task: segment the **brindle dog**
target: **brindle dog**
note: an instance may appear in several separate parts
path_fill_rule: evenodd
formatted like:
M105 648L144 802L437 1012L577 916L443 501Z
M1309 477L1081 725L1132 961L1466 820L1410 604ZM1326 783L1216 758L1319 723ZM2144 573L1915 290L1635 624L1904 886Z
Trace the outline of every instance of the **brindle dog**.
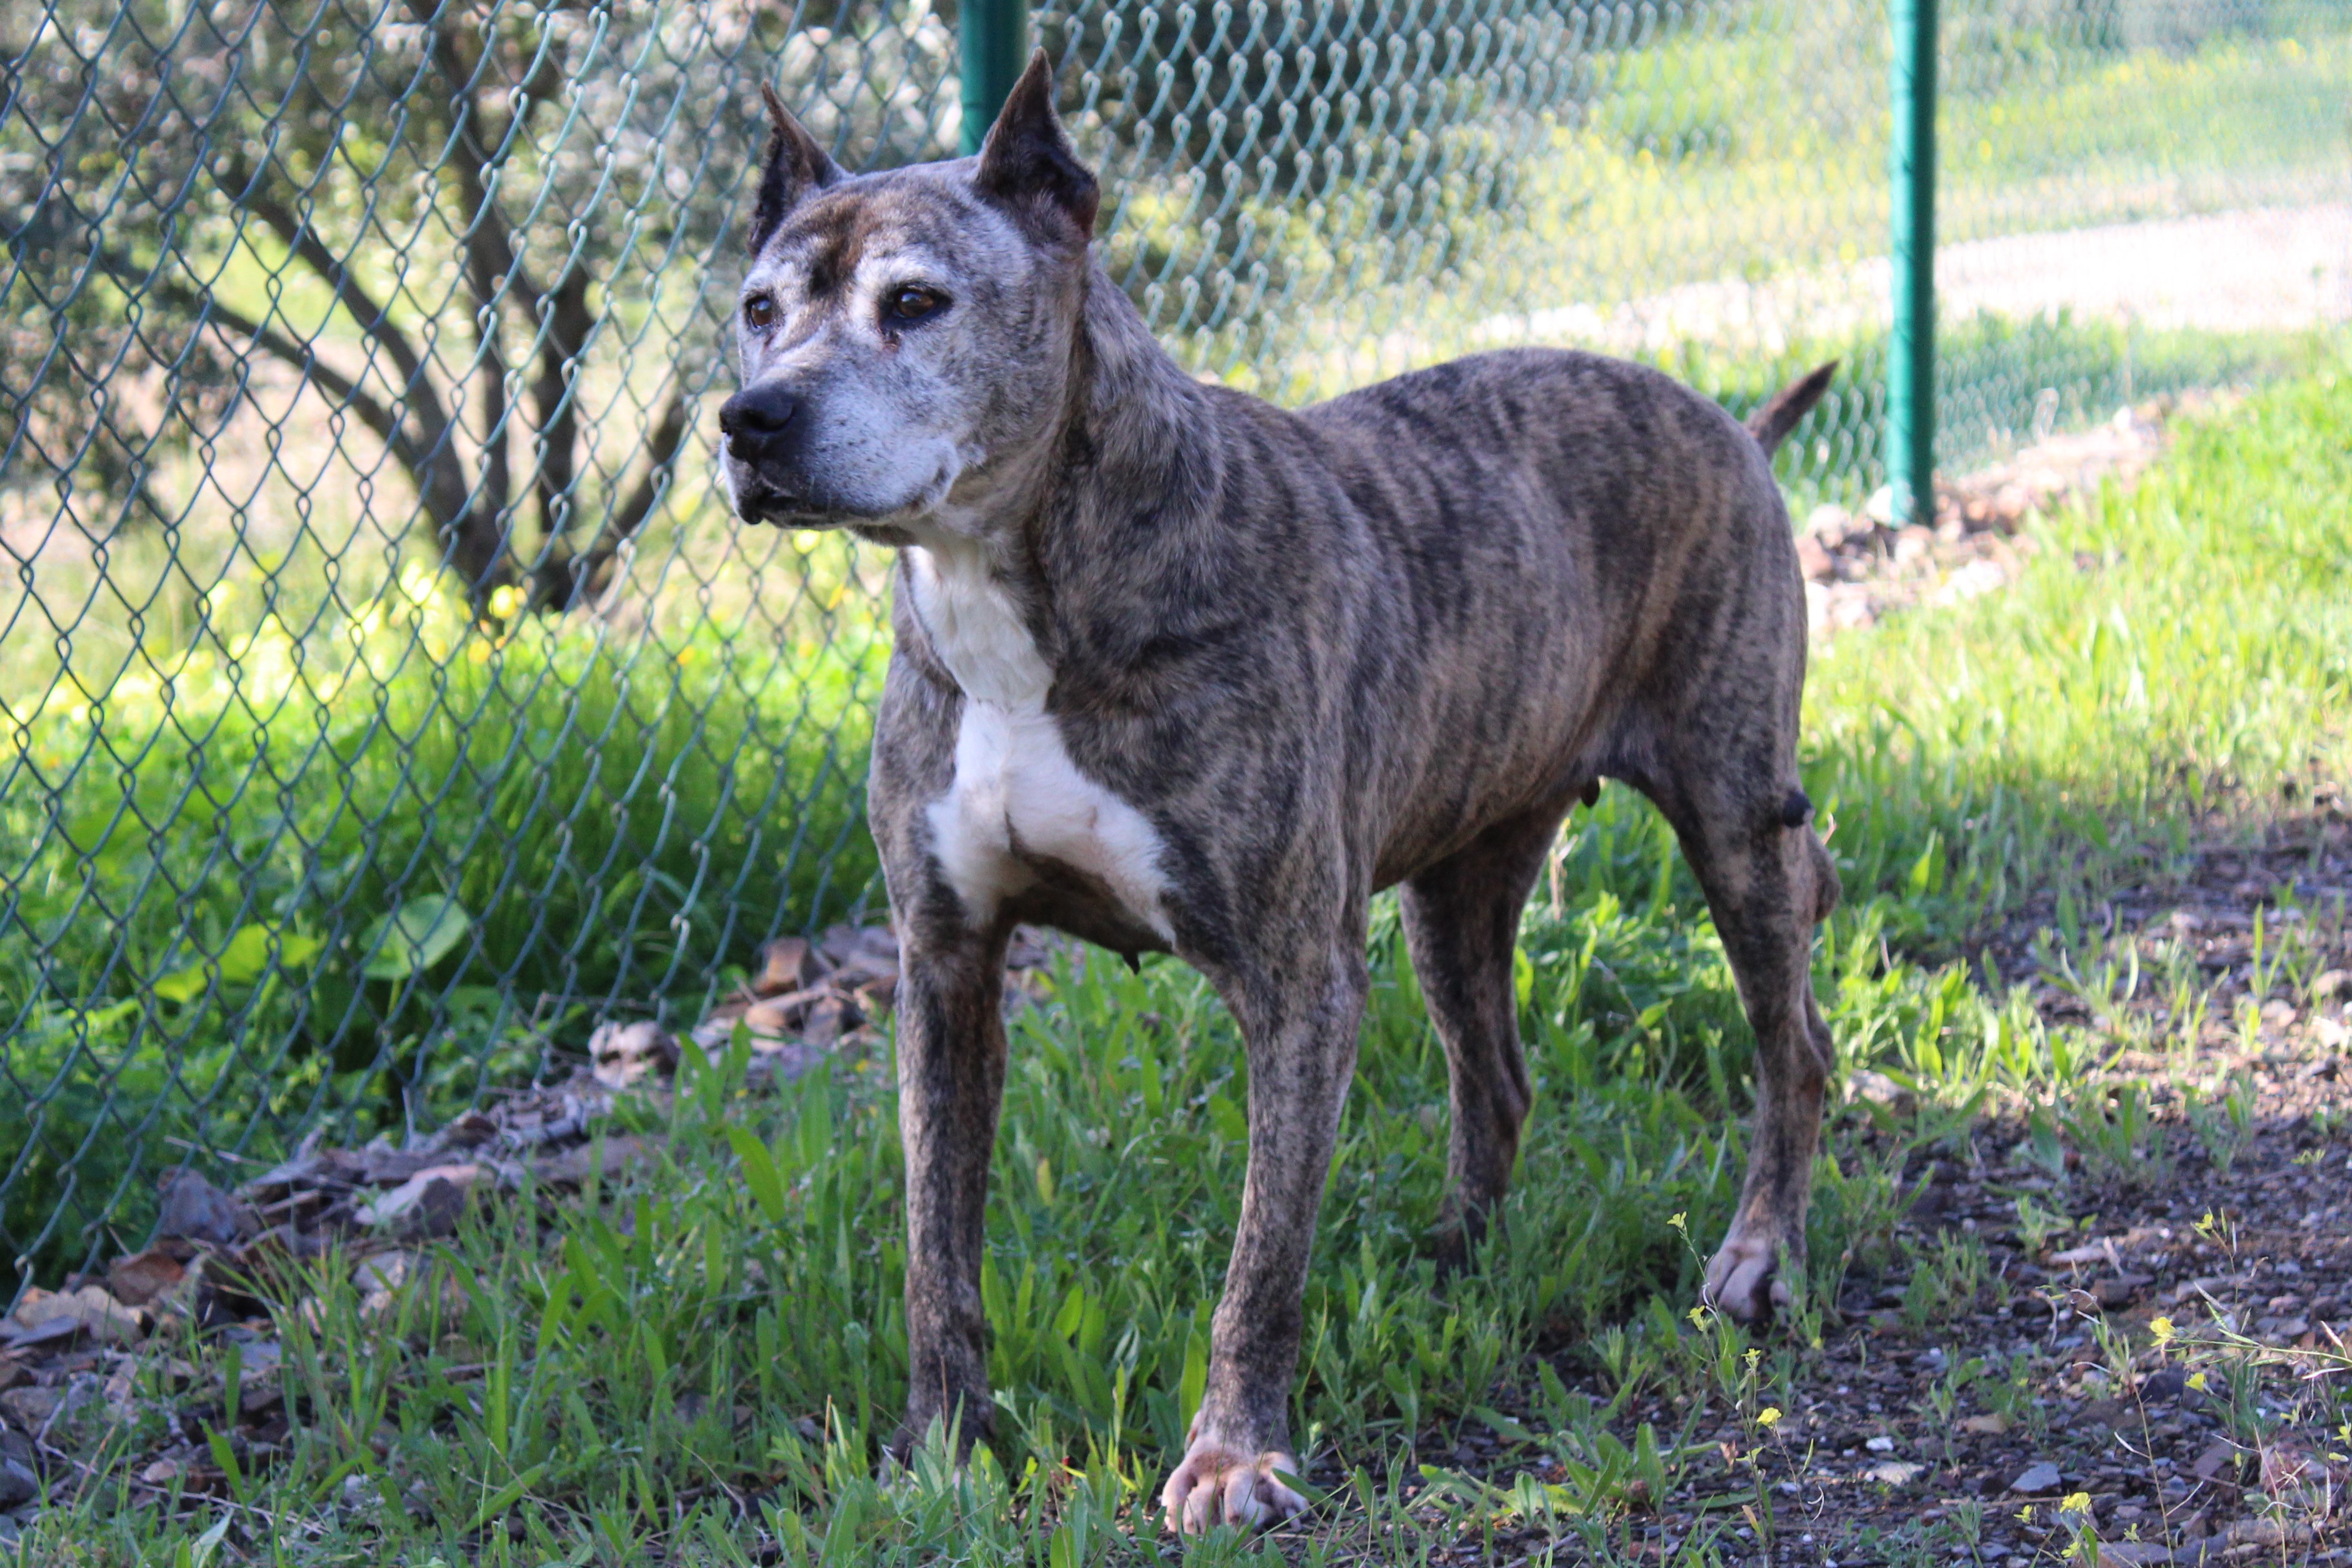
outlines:
M743 389L723 407L724 480L739 515L794 528L839 527L898 550L891 661L873 747L869 802L903 955L896 1018L907 1189L909 1403L899 1448L950 1417L968 1438L990 1424L981 1281L983 1201L1005 1068L1001 959L1015 922L1052 925L1124 955L1173 952L1213 980L1246 1037L1251 1151L1202 1402L1162 1500L1182 1531L1296 1513L1286 1420L1311 1239L1359 1042L1370 898L1391 885L1451 1075L1450 1203L1440 1242L1458 1256L1507 1190L1530 1094L1515 1022L1511 955L1521 909L1566 813L1606 776L1638 788L1669 818L1706 893L1760 1048L1758 1123L1743 1199L1705 1289L1740 1318L1767 1313L1802 1260L1809 1178L1832 1044L1809 988L1810 938L1839 892L1795 769L1807 617L1791 533L1767 454L1827 384L1824 366L1745 429L1714 404L1651 370L1577 352L1499 351L1409 374L1295 413L1188 377L1090 255L1098 187L1062 134L1039 54L974 158L849 177L776 102L737 323Z

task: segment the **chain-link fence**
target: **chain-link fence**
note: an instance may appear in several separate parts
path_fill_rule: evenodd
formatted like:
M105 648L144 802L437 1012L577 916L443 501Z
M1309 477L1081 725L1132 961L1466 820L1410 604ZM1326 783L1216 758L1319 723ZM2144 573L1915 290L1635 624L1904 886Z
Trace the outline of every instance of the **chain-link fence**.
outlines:
M731 528L712 487L710 439L765 77L854 167L952 154L961 124L955 13L877 0L768 8L731 0L43 0L0 15L0 1245L24 1283L142 1232L156 1173L186 1159L266 1158L313 1126L399 1133L577 1048L598 1019L696 1011L772 933L841 920L878 899L860 818L865 736L887 646L878 559L834 539ZM1488 345L1567 343L1654 360L1738 407L1830 353L1847 361L1838 392L1781 458L1799 497L1859 504L1879 486L1889 283L1888 16L1874 4L1083 0L1026 19L1060 64L1065 114L1105 180L1104 259L1189 367L1291 403ZM2279 0L1967 0L1941 18L1938 460L1964 469L2042 425L2103 416L2123 400L2255 371L2347 310L2352 5Z

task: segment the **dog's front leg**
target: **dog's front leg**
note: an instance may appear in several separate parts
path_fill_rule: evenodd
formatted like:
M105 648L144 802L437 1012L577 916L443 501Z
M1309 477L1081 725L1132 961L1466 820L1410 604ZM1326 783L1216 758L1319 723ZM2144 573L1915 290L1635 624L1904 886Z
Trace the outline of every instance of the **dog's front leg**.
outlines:
M1304 1278L1343 1102L1353 1071L1367 981L1360 936L1356 944L1223 988L1245 1035L1249 1072L1249 1154L1239 1222L1223 1296L1213 1318L1205 1395L1189 1432L1187 1451L1162 1490L1170 1527L1189 1534L1224 1523L1255 1526L1302 1511L1306 1500L1276 1478L1297 1469L1288 1448L1287 1403L1300 1337Z
M903 955L896 1012L899 1113L906 1166L907 1271L906 1291L909 1383L907 1418L890 1447L903 1458L937 1421L954 1424L961 1453L991 1428L993 1408L989 1391L981 1289L984 1205L1005 1069L1006 1041L1001 1006L1005 932L960 933L936 940L911 938Z

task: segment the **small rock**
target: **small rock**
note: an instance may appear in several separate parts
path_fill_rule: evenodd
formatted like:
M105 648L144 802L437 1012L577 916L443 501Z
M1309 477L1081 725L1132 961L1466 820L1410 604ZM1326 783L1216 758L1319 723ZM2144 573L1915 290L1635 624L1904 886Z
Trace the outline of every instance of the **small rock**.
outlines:
M2153 1568L2159 1564L2169 1564L2173 1560L2173 1554L2169 1548L2158 1542L2100 1542L2098 1549L2098 1568Z
M1885 1435L1879 1435L1869 1437L1864 1446L1870 1452L1880 1454L1890 1454L1895 1451L1895 1444L1892 1437Z
M2310 1526L2298 1523L2291 1524L2274 1517L2238 1520L2229 1527L2224 1539L2230 1547L2252 1546L2256 1548L2272 1549L2306 1542L2310 1537Z
M1959 1423L1960 1431L1973 1435L1985 1436L1999 1436L2006 1434L2011 1428L2011 1421L1999 1412L1964 1417Z
M166 1173L160 1182L161 1207L157 1228L158 1236L227 1244L256 1235L262 1227L247 1205L215 1187L194 1170L184 1168Z
M36 1500L40 1494L39 1477L25 1465L13 1458L0 1458L0 1511L11 1510Z
M2352 1045L2352 1027L2344 1022L2323 1017L2314 1019L2312 1030L2315 1040L2326 1050L2342 1051Z
M2263 1022L2274 1028L2284 1029L2294 1022L2298 1016L2296 1008L2283 998L2274 998L2263 1004L2260 1011L2260 1017Z
M2103 1399L2091 1402L2083 1408L2080 1418L2086 1425L2112 1431L2135 1426L2137 1413L2129 1402L2120 1399Z
M2200 1454L2192 1466L2192 1473L2199 1481L2211 1481L2224 1468L2233 1462L2239 1451L2231 1443L2222 1439L2214 1439Z
M2129 1306L2135 1299L2140 1286L2145 1281L2126 1276L2100 1281L2093 1288L2093 1292L2101 1308L2117 1310Z
M2315 999L2322 1002L2342 998L2352 998L2352 970L2330 969L2319 974L2313 982L2312 992Z
M1897 1486L1908 1484L1927 1470L1927 1466L1917 1462L1895 1460L1885 1460L1871 1466L1864 1473L1868 1479L1886 1484Z
M1849 1103L1867 1103L1882 1105L1900 1115L1908 1114L1916 1105L1916 1094L1886 1074L1869 1069L1857 1069L1848 1073L1846 1080L1846 1097Z
M2143 1400L2152 1404L2178 1399L2186 1389L2187 1375L2180 1367L2165 1367L2151 1375L2139 1385L2139 1392Z
M2063 1482L2062 1475L2056 1464L2045 1460L2036 1462L2017 1476L2009 1485L2011 1492L2028 1496L2044 1495L2058 1490Z

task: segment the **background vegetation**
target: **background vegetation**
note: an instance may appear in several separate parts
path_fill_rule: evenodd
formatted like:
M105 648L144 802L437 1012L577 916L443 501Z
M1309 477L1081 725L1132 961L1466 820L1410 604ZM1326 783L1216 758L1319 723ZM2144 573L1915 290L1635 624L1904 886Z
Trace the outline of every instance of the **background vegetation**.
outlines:
M858 165L935 153L954 124L950 13L848 4L732 31L699 6L662 6L601 33L587 14L457 5L366 39L343 17L305 55L301 16L258 2L203 8L73 1L0 21L0 44L26 62L5 118L0 191L15 218L0 347L0 536L16 560L0 603L0 1249L45 1282L146 1228L154 1170L197 1149L265 1158L322 1123L351 1137L427 1124L582 1043L599 1016L691 1016L769 936L875 907L857 780L881 656L882 560L837 541L734 528L709 492L708 401L735 259L726 226L751 113L743 58L772 59L814 124ZM1339 53L1229 67L1240 26L1286 47L1320 6L1202 7L1152 33L1122 0L1046 14L1040 35L1068 49L1066 110L1118 201L1102 243L1114 269L1191 367L1295 402L1476 346L1550 338L1638 353L1743 409L1821 357L1845 358L1839 391L1781 458L1796 507L1872 489L1883 346L1863 267L1885 232L1882 16L1872 5L1408 6L1318 37ZM2351 58L2328 5L1971 3L1951 16L1948 238L2341 193ZM2103 417L2119 398L2268 373L2308 350L2290 337L2174 330L2054 315L1945 323L1947 465L2000 452L2040 416ZM1769 330L1612 338L1672 288L1778 287L1801 305ZM432 390L448 429L371 425L354 392L387 409ZM1855 848L1874 877L1924 852L1901 833ZM247 97L163 93L232 68ZM455 464L466 506L435 512L436 464ZM1329 112L1302 126L1268 106L1304 92ZM2007 860L1982 872L1981 904L2019 886ZM1966 813L1928 822L1939 846L1961 845ZM1578 855L1621 831L1612 804ZM1625 856L1658 847L1628 816ZM1887 756L1931 755L1897 728ZM1882 808L1859 779L1847 814ZM659 497L621 529L645 481ZM500 231L517 268L481 250ZM25 137L53 123L57 157Z
M1741 1171L1747 1038L1706 912L1656 816L1613 788L1576 829L1524 932L1523 1019L1538 1092L1517 1189L1479 1267L1441 1290L1417 1244L1436 1211L1444 1157L1444 1070L1388 914L1376 925L1372 1014L1313 1263L1295 1423L1305 1446L1338 1457L1379 1561L1410 1562L1499 1521L1547 1520L1576 1551L1609 1558L1613 1520L1714 1448L1670 1430L1611 1437L1610 1416L1528 1357L1567 1346L1610 1387L1660 1376L1751 1424L1809 1367L1808 1324L1845 1271L1885 1265L1906 1158L1964 1145L1988 1113L2057 1114L2114 1043L2092 1026L2045 1025L2025 995L1957 956L1989 916L2043 894L2047 952L2087 970L2099 947L2083 901L2125 879L2162 879L2192 833L2224 835L2351 771L2352 569L2350 361L2337 358L2200 428L2132 495L2110 490L2050 521L2033 566L2012 591L1842 637L1817 661L1804 765L1849 893L1821 940L1816 977L1847 1069L1870 1064L1918 1089L1917 1111L1844 1122L1818 1166L1810 1301L1792 1329L1762 1340L1684 1312ZM236 1480L243 1517L270 1519L280 1561L407 1561L748 1563L757 1531L785 1563L1105 1563L1157 1560L1118 1526L1139 1523L1196 1393L1244 1162L1242 1055L1231 1024L1195 976L1158 963L1064 965L1048 1000L1020 1014L988 1219L992 1365L1004 1431L965 1475L931 1454L887 1489L870 1466L904 1388L896 1129L887 1062L846 1063L777 1101L740 1094L742 1058L688 1059L673 1104L639 1113L667 1141L658 1164L555 1207L525 1199L479 1211L407 1286L366 1305L331 1259L292 1291L311 1299L279 1317L284 1397L299 1415L285 1464ZM1541 1418L1560 1481L1432 1511L1416 1458L1507 1392ZM28 1543L39 1561L165 1561L205 1526L100 1487ZM2281 995L2308 992L2312 953L2286 936L2273 956ZM1268 1563L1273 1547L1218 1537L1194 1561Z

